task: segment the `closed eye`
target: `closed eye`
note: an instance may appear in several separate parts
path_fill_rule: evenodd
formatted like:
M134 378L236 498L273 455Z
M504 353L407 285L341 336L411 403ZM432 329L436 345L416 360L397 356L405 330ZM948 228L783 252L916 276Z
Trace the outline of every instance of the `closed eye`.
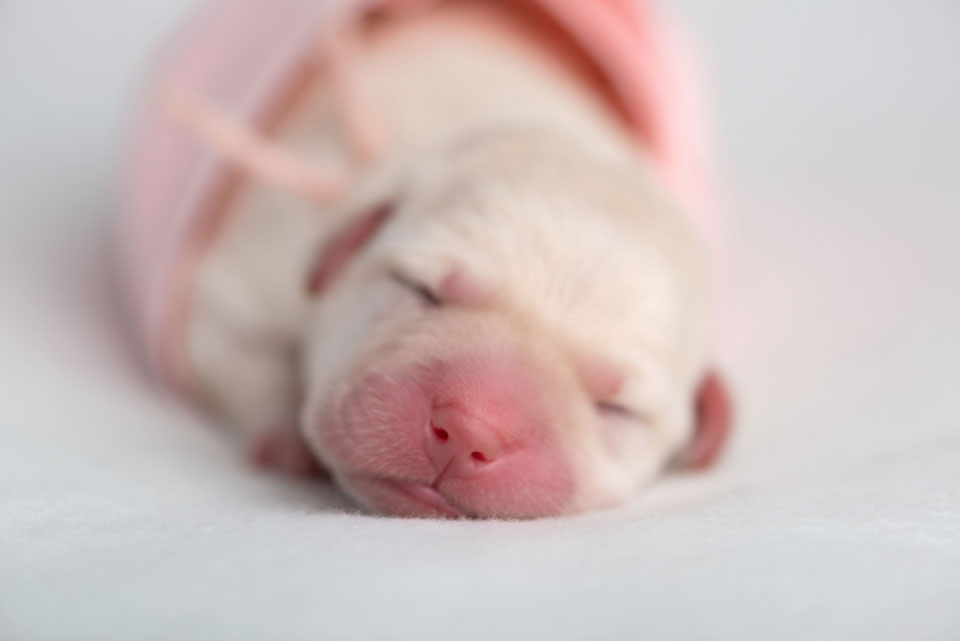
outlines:
M393 272L389 275L393 281L415 294L426 304L433 307L438 307L442 305L441 299L428 286L417 281L401 273Z
M598 401L596 404L597 409L601 414L612 417L634 421L641 423L646 423L646 417L643 415L623 405L609 401Z

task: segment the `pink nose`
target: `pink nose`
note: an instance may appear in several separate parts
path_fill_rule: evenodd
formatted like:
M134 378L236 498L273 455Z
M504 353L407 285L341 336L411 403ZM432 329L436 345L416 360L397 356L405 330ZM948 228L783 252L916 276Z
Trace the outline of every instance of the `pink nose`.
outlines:
M454 407L446 406L434 409L427 432L425 446L426 452L436 471L448 477L466 478L483 473L501 456L503 449L501 440L495 429L482 419L468 414Z

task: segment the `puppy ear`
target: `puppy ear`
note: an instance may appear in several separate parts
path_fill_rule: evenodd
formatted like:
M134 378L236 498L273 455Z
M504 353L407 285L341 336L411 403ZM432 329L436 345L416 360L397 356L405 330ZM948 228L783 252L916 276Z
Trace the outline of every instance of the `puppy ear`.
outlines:
M734 413L732 403L726 382L716 371L710 371L705 375L698 388L694 401L694 418L695 422L692 440L685 450L681 452L676 462L679 469L702 470L714 463L722 451L730 435Z
M319 295L341 271L355 254L370 242L395 209L395 201L389 200L374 206L367 211L355 215L320 246L309 273L306 284L308 292L312 295Z

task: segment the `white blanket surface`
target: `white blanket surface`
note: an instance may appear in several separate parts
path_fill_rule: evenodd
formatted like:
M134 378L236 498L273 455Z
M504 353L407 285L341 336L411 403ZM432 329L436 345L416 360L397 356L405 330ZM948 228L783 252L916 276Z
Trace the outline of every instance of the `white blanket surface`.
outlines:
M0 640L60 640L609 639L800 639L948 641L960 640L960 257L960 10L947 0L764 0L675 2L697 28L712 71L724 200L735 220L737 265L736 322L724 356L742 407L736 441L720 469L706 476L669 479L631 505L616 510L534 522L446 522L375 518L355 512L334 490L260 476L202 419L147 385L116 313L109 248L120 147L136 91L157 42L197 3L190 0L0 0L0 561Z

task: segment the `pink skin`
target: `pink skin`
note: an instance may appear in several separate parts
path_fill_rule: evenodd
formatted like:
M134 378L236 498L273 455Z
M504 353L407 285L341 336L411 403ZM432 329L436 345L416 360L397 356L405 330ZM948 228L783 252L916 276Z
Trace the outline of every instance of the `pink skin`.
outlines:
M693 438L681 461L684 467L696 470L702 470L713 464L722 452L730 435L734 419L734 404L724 378L714 371L709 371L701 383L695 402L696 423Z
M266 429L254 442L249 452L250 461L257 467L266 471L276 472L299 478L328 478L326 471L322 468L302 436L295 423L279 424Z
M603 400L615 398L623 386L625 376L622 370L616 365L595 356L582 356L577 359L577 369L585 389L595 398Z
M437 293L439 297L444 303L466 307L480 307L492 301L494 295L490 288L484 284L470 277L460 270L454 270L443 279Z
M523 365L487 356L476 358L462 355L425 366L396 365L389 374L363 373L339 401L323 412L309 428L342 485L363 503L381 512L409 516L480 516L529 517L562 512L572 501L574 483L572 469L545 407L538 401L545 397Z

